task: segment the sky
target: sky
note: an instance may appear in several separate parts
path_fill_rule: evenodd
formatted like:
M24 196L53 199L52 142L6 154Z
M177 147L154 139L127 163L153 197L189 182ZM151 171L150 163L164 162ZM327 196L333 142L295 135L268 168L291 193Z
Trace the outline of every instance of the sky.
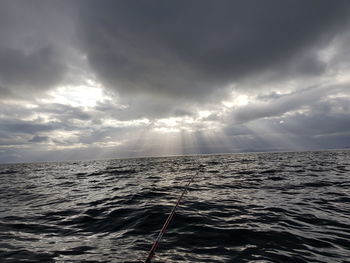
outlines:
M350 1L334 0L234 0L176 0L123 1L59 0L0 0L0 162L27 162L157 156L258 151L291 151L348 148L350 143Z

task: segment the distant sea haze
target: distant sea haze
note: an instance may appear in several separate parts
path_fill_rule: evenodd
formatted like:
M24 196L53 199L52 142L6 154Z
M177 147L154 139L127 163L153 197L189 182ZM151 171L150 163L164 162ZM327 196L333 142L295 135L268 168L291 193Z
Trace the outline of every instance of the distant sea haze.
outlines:
M274 153L256 153L149 158L118 160L61 162L52 163L14 164L0 165L0 262L144 262L153 242L186 183L195 172L200 171L184 198L157 251L153 262L336 262L350 262L350 151L337 151Z

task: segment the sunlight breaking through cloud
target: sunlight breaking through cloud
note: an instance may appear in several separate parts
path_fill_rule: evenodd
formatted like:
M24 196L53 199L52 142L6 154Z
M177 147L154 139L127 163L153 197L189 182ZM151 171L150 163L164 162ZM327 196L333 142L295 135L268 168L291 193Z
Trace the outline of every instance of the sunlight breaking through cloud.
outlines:
M96 106L98 102L102 102L111 99L104 94L104 90L100 85L96 86L87 86L81 85L79 86L64 86L58 87L53 90L48 92L49 99L42 99L42 102L47 104L51 103L55 103L73 106L74 107L92 107Z
M287 5L278 1L254 1L249 4L245 1L224 1L219 4L204 0L201 4L174 1L160 5L149 3L141 8L140 3L112 1L97 3L93 1L34 2L29 5L20 1L6 1L0 3L2 37L0 41L0 162L53 160L65 158L103 158L246 151L296 150L350 147L350 30L350 4L346 1L337 1L331 4L321 0L314 3L291 1ZM44 3L45 13L39 12L40 8Z

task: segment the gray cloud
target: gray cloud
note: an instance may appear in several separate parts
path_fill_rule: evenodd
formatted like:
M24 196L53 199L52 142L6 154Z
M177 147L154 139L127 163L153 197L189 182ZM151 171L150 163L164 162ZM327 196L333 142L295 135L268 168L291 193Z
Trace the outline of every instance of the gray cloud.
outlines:
M27 55L20 51L9 48L5 49L0 49L0 80L4 89L7 94L11 94L13 88L26 93L21 96L28 96L30 91L34 89L47 89L59 81L63 74L64 68L55 55L52 47L48 46Z
M257 72L272 70L286 73L319 74L325 70L325 66L312 51L326 44L340 31L345 30L350 4L346 1L249 1L148 1L143 3L131 1L126 2L110 1L99 2L93 1L85 1L82 7L80 29L82 44L87 53L90 63L102 81L122 93L148 93L195 98L205 96L229 83L252 75Z
M1 126L0 128L2 132L14 133L19 134L36 134L40 132L42 132L51 131L56 129L59 128L57 123L39 123L34 121L12 120L7 119L7 120L2 119L1 122Z
M49 137L47 136L40 136L36 135L32 137L33 138L29 140L29 142L38 143L47 142L49 141Z
M335 96L335 94L345 94L349 92L348 86L337 86L318 88L309 88L286 95L277 95L272 93L270 96L257 96L262 101L255 104L244 107L234 112L228 119L224 129L224 132L237 148L244 150L298 150L317 149L340 148L346 148L350 147L350 100L348 96Z
M320 86L301 89L288 94L279 94L273 93L266 95L258 96L256 102L247 105L234 110L228 118L235 123L243 123L262 118L278 116L282 116L286 113L295 111L296 110L313 110L316 108L319 113L329 109L332 103L334 108L334 104L339 103L338 108L342 107L349 113L345 102L344 106L344 101L340 99L329 99L327 96L341 92L346 94L349 89L349 83L342 85L337 85L320 87ZM337 114L335 111L333 114Z
M350 67L349 1L318 0L302 1L255 0L223 1L192 0L166 1L162 0L140 1L86 1L2 0L0 7L0 162L8 161L127 157L164 154L232 152L241 151L335 148L348 147L350 124L350 90L348 84L340 85L340 80L346 83ZM235 105L230 109L223 105L222 100L230 102L232 88L238 94L246 94L256 99L244 106ZM88 87L99 87L101 83L108 100L96 99L96 106L84 102L84 96L90 96ZM79 96L82 91L82 103L69 103L72 96ZM59 92L46 93L59 86L64 87ZM175 129L178 133L161 133L168 130ZM171 120L159 120L167 117L179 117Z
M299 90L289 94L276 96L273 92L270 97L272 99L267 101L263 102L258 101L254 103L251 103L234 111L231 117L232 117L235 122L248 122L253 120L267 117L280 116L288 112L299 109L304 106L309 105L313 103L318 101L324 95L326 88L308 88L303 90ZM266 96L262 97L266 99Z
M83 80L87 69L78 54L86 54L92 70L103 84L124 95L147 94L146 98L141 99L145 103L161 106L163 97L170 98L171 103L167 103L167 112L180 112L185 109L171 108L181 100L198 101L214 94L216 99L225 95L226 84L253 78L255 74L272 73L277 77L292 78L302 75L320 75L329 67L324 61L320 60L317 52L345 30L348 24L349 6L348 1L272 1L222 1L218 3L211 1L165 1L153 0L146 3L111 1L98 2L94 1L39 1L2 1L0 15L0 29L2 36L0 43L0 91L3 96L22 96L25 91L37 92L53 87L65 79L71 82ZM162 98L157 100L151 96Z
M0 87L1 99L8 97L18 97L24 99L35 98L36 94L39 94L55 86L61 82L74 58L72 55L68 62L67 58L69 47L74 41L73 34L73 24L72 14L74 9L72 5L69 6L63 2L55 1L45 1L35 0L30 2L26 1L11 1L5 0L0 2Z
M119 104L107 102L102 102L97 105L96 110L100 111L102 115L106 116L110 116L117 119L122 120L129 120L147 118L151 119L164 118L171 116L181 117L182 116L192 116L196 110L197 105L195 104L188 103L177 98L165 98L161 99L157 98L152 98L152 96L138 96L131 98L124 98L119 100ZM119 106L124 104L124 107Z
M56 119L60 120L62 123L66 122L70 122L76 120L88 121L93 119L93 115L88 111L85 110L80 107L75 107L67 105L56 103L52 103L47 105L43 105L38 109L34 112L40 113L49 114Z

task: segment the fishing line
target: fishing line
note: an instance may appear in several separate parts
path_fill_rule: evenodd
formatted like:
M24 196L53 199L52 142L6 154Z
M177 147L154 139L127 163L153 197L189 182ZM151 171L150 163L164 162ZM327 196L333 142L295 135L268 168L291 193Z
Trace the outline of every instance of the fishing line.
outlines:
M151 250L150 250L147 258L144 263L150 263L154 255L156 250L158 247L163 236L172 220L175 214L175 212L180 203L182 198L184 195L188 190L189 185L193 182L194 178L198 175L199 171L196 172L196 173L192 175L191 179L185 187L182 193L179 197L175 205L172 209L165 222L157 237L157 238L153 244Z

